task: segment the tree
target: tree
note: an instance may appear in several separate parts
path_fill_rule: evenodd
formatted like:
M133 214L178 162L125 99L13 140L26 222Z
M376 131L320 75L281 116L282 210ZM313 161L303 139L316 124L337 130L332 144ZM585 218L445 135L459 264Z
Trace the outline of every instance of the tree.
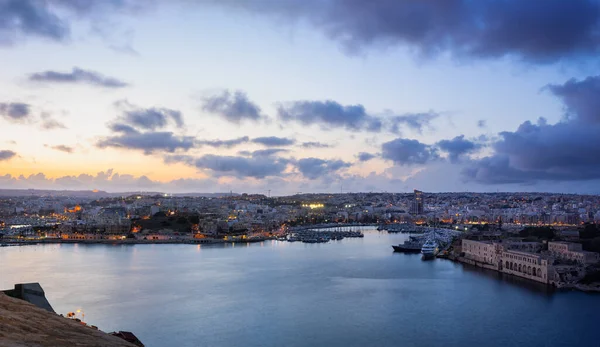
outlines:
M522 230L518 233L522 237L535 237L541 239L550 240L554 238L555 236L555 231L553 228L547 227L527 227Z
M579 235L581 239L591 239L596 237L600 237L600 232L595 224L586 224L583 229L579 231Z
M199 222L200 220L198 215L191 215L188 219L190 223L195 224L199 224Z

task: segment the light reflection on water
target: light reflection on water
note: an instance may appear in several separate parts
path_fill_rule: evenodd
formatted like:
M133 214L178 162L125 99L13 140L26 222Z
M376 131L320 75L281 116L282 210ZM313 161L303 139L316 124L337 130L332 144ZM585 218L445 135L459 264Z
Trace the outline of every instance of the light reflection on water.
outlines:
M421 261L419 255L393 254L390 245L402 242L406 236L369 231L363 239L346 239L325 244L310 244L267 241L251 244L205 245L105 245L61 244L0 248L0 287L9 288L20 282L41 282L54 309L61 314L79 308L85 309L86 321L106 331L132 330L148 346L427 346L436 345L453 346L476 345L489 346L524 345L532 346L593 345L592 336L600 307L600 297L576 292L556 293L538 284L443 260Z

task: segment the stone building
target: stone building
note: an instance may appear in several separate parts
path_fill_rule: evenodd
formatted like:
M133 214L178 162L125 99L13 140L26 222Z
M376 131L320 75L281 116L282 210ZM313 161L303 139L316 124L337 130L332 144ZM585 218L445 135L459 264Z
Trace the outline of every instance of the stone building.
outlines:
M542 245L536 242L494 241L479 241L462 239L462 249L465 258L483 265L487 268L493 268L501 272L526 278L539 282L548 283L553 279L552 259L539 253L535 253L535 251L540 251Z
M548 242L548 251L550 255L558 259L567 260L571 260L584 265L592 264L596 263L600 261L598 253L585 251L582 250L582 245L577 243L561 242Z
M538 282L549 283L553 278L552 259L539 254L519 251L508 250L502 252L501 263L501 272L527 278Z

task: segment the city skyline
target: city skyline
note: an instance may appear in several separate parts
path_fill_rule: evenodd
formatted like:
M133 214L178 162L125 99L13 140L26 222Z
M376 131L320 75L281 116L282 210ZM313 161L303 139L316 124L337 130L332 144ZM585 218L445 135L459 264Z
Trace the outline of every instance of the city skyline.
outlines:
M4 130L0 143L0 190L17 188L120 191L201 192L241 192L281 195L308 193L368 191L408 192L415 188L425 191L530 191L600 193L600 117L598 64L600 8L598 1L504 2L501 11L495 1L453 1L451 6L439 1L357 2L334 1L276 2L246 1L103 1L0 1L0 9L6 25L0 27L0 41L5 69L0 72L0 126Z

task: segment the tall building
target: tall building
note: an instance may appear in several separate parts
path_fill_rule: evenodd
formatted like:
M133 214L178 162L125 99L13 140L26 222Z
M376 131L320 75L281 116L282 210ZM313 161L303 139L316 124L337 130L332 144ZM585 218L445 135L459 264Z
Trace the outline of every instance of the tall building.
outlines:
M411 206L410 213L416 215L423 214L424 210L423 199L423 195L422 197L423 192L415 189L414 192L414 199Z

